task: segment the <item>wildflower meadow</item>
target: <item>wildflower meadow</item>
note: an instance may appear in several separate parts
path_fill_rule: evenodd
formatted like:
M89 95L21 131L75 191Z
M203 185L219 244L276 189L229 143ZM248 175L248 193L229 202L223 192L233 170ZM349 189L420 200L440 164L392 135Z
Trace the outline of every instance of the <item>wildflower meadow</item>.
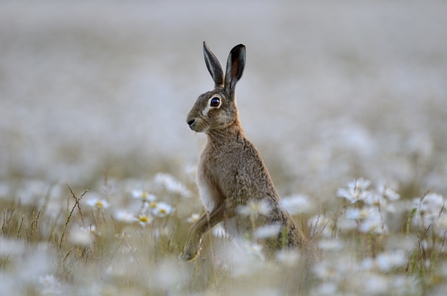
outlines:
M0 295L444 295L447 290L447 34L446 1L341 1L305 2L285 1L238 2L193 0L186 4L180 1L120 2L1 2L0 12ZM224 225L217 225L204 237L201 255L191 263L179 259L190 227L204 211L196 183L196 164L206 136L190 131L185 118L198 95L213 88L201 52L202 41L208 42L222 62L234 44L244 43L247 48L247 66L238 86L238 106L247 137L257 146L271 174L282 203L314 246L313 255L300 250L283 250L267 257L259 240L279 233L278 225L253 226L253 234L236 239L227 234ZM238 208L238 214L253 217L270 213L269 203L252 201Z

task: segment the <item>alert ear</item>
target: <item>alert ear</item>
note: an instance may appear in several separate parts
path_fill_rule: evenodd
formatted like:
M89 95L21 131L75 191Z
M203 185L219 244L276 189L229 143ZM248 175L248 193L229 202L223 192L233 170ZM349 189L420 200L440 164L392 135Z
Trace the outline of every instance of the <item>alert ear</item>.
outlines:
M206 42L203 42L203 51L204 55L205 63L209 72L211 75L215 83L215 87L223 87L224 83L223 71L220 63L218 59L211 50L206 44Z
M245 65L246 57L246 49L243 44L239 44L232 49L229 54L227 62L224 87L226 91L230 98L234 99L235 88L236 84L242 76Z

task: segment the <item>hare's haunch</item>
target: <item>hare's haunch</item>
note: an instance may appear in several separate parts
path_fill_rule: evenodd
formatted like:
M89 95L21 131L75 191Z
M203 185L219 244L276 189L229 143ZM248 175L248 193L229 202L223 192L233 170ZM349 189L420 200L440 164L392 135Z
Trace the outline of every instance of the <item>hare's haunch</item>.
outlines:
M207 210L190 229L187 240L182 256L187 261L195 259L199 254L202 239L205 233L217 224L223 222L226 229L231 235L252 237L254 228L271 225L277 230L270 236L262 240L266 248L270 252L283 248L293 248L302 247L306 242L304 235L296 226L292 218L282 206L267 169L259 153L255 147L246 137L241 126L235 98L235 86L242 76L245 64L245 46L241 44L236 46L229 52L225 74L217 58L204 42L203 49L206 66L214 81L215 85L214 89L199 96L187 117L187 123L193 131L206 133L208 140L200 156L197 173L197 181L201 198Z

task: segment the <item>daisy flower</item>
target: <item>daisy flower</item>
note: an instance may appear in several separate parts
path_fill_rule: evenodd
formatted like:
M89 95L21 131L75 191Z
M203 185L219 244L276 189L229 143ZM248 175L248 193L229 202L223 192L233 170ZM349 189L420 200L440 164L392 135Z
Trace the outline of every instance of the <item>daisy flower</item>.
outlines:
M169 204L162 202L158 202L160 203L157 203L156 207L152 209L152 213L157 216L160 217L164 217L172 213L174 210Z
M93 198L88 200L87 199L86 203L88 206L102 210L102 209L106 209L110 207L110 204L105 200L103 199Z
M379 183L377 187L377 190L382 196L390 201L394 201L400 199L400 195L393 189L388 185L385 183Z
M153 218L150 216L143 214L139 215L135 218L135 221L139 223L142 227L144 227L149 224L153 221Z
M386 253L386 252L378 254L376 258L375 259L375 264L378 268L380 271L387 272L400 267L404 267L407 263L408 261L407 256L406 256L404 251L400 250L398 250L394 252L390 252Z
M252 200L248 202L246 206L239 206L238 208L238 212L243 215L256 217L259 215L265 215L265 216L269 214L271 210L271 207L269 203L265 200L255 201Z
M360 223L359 229L361 232L366 233L372 232L376 234L388 233L388 227L384 223L381 214L377 212L369 216Z
M54 275L50 274L45 274L47 275L43 275L39 276L38 281L41 294L42 295L63 295L62 290L62 285L59 281Z
M151 202L156 200L156 196L145 191L139 190L133 190L132 193L132 197L136 199L140 199L143 202Z
M243 245L244 250L248 256L249 254L251 258L249 259L260 259L262 262L265 258L264 255L262 251L263 250L263 246L259 244L256 243L244 242ZM242 263L242 260L241 262L238 263Z
M445 210L445 203L444 199L441 195L434 193L429 193L421 198L417 198L413 200L413 207L416 208L416 213L413 218L415 222L425 228L432 224L436 222L436 221Z
M311 207L311 206L309 202L309 198L306 196L301 194L297 194L297 195L288 196L281 199L281 203L284 208L292 215L294 215L308 212Z
M347 188L339 188L337 192L337 196L340 197L344 198L353 204L364 199L371 193L367 190L371 184L371 182L370 181L363 178L359 178L352 181L348 183Z
M320 239L317 244L319 249L328 251L333 250L331 251L336 251L341 250L344 246L344 242L338 239Z
M310 231L312 235L314 235L318 233L320 233L325 237L332 237L332 235L335 229L335 225L333 220L329 218L319 214L318 215L311 217L308 221L308 226L310 227Z
M200 216L199 214L195 213L193 213L188 219L187 217L187 222L190 223L194 223L199 220Z
M75 228L70 231L69 237L69 241L73 244L86 247L93 243L94 239L94 235L88 230L80 227L81 228Z
M365 219L372 216L373 215L377 214L377 210L375 208L365 207L361 209L353 208L349 208L347 209L345 214L347 219L352 219L356 220Z
M276 252L275 256L276 258L279 262L288 266L293 266L296 264L300 257L300 254L295 250L285 249L279 250L281 251Z
M113 214L113 218L117 221L125 223L131 223L135 221L135 215L130 212L126 210L121 209L117 209Z
M276 236L280 233L281 229L281 225L278 223L272 223L274 224L270 224L259 227L254 231L254 235L256 238L263 239Z
M172 175L164 173L158 173L154 178L154 182L160 187L164 188L168 191L173 193L178 194L186 198L188 198L191 196L191 192L187 189L185 185L175 179Z

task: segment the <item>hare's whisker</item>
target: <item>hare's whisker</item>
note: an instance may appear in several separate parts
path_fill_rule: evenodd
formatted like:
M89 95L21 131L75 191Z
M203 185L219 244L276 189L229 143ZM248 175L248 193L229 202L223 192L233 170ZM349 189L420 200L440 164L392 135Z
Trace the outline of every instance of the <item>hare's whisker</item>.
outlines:
M214 140L220 144L225 147L225 143L220 139L219 140L218 134L217 136L214 132L210 131L209 133L208 131L208 135L212 137Z

